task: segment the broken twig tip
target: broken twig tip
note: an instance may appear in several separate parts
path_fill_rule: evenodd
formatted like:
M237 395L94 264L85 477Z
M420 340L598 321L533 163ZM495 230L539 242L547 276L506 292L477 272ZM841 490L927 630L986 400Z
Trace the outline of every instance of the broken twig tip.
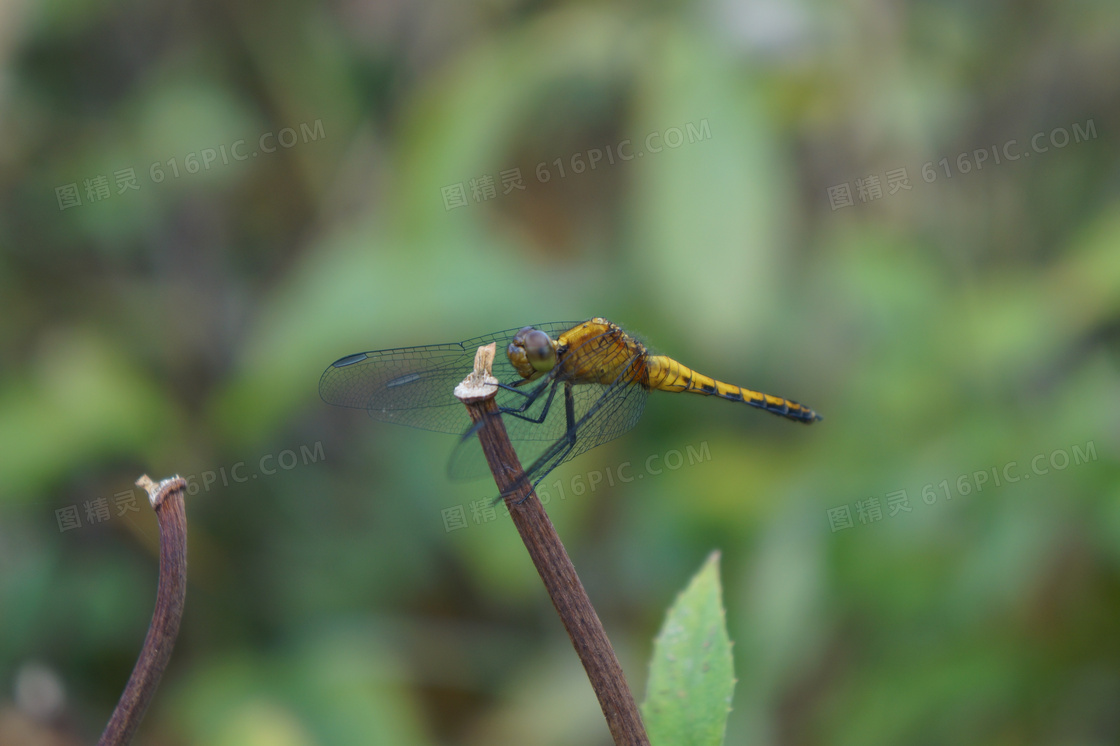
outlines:
M455 388L454 395L461 401L476 401L494 396L498 388L498 380L492 376L492 368L496 350L496 343L491 343L484 346L479 347L476 353L473 371Z
M154 509L159 506L165 498L167 494L173 490L181 489L185 489L186 483L182 478L177 475L161 480L158 484L145 474L136 480L135 484L147 491L151 505Z

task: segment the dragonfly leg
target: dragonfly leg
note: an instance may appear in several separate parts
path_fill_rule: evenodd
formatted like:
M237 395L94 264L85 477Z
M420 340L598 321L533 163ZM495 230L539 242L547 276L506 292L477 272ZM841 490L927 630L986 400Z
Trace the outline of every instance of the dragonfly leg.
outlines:
M545 390L553 385L554 381L554 376L551 372L539 385L528 391L519 388L520 383L525 383L526 381L519 382L512 385L498 383L499 388L516 394L524 398L523 403L517 407L502 407L503 411L514 411L523 412L527 409L542 395Z
M534 417L529 415L523 414L528 407L539 397L539 393L534 396L534 399L526 401L522 406L517 408L501 407L500 410L503 414L507 414L518 418L528 422L538 424L543 422L549 413L559 382L560 381L551 381L549 387L549 394L538 417ZM543 386L537 390L543 390Z
M498 388L517 394L523 397L530 398L536 395L536 391L543 387L539 387L527 393L525 389L522 388L523 384L528 383L528 381L523 379L523 380L511 384L497 383Z
M562 463L575 447L577 435L575 416L574 396L571 382L566 380L564 391L566 422L567 426L564 438L556 444L530 468L530 472L540 469L540 474L532 483L533 490L551 472L555 465ZM523 503L530 496L526 494L517 504ZM550 462L553 466L549 467Z
M521 379L509 384L499 382L497 385L500 389L506 390L531 400L536 398L547 386L551 380L555 377L556 369L550 371L542 378L534 382L540 384L532 388L526 385L532 382L528 379Z
M519 407L499 407L499 413L506 414L537 424L541 423L547 415L555 394L555 382L551 381L536 388L533 392L525 393L503 384L499 384L500 387L509 390L513 390L527 398L526 402ZM545 388L550 386L549 396L544 405L542 413L537 419L521 414L538 398ZM460 440L465 441L476 435L486 420L481 420L471 425L462 435Z

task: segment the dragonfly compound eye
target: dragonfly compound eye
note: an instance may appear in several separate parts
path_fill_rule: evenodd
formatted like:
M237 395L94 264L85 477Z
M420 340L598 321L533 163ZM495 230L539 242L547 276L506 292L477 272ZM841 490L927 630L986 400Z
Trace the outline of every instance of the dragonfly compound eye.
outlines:
M533 330L526 336L526 351L529 361L535 370L542 372L547 372L555 366L557 359L553 341L546 333L538 330Z
M557 359L554 341L545 333L531 327L525 327L518 332L510 343L507 349L507 355L511 363L521 376L527 379L532 379L550 370L555 366Z

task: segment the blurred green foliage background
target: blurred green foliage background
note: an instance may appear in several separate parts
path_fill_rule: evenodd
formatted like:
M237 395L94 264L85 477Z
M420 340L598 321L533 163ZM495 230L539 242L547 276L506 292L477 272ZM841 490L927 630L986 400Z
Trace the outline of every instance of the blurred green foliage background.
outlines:
M719 548L738 678L728 744L1108 744L1120 742L1120 480L1120 139L1120 5L1102 0L1049 4L730 2L657 3L237 2L0 2L0 741L7 745L92 743L127 679L151 614L157 567L156 523L133 479L190 475L190 586L179 645L138 742L175 745L332 744L606 744L609 737L583 672L508 520L478 511L493 485L448 483L443 472L454 438L384 425L318 400L317 377L333 359L360 350L451 341L540 321L606 316L703 373L808 403L827 418L809 429L723 401L654 395L636 431L561 468L546 483L550 510L640 697L662 613L711 551ZM519 168L520 189L501 174Z

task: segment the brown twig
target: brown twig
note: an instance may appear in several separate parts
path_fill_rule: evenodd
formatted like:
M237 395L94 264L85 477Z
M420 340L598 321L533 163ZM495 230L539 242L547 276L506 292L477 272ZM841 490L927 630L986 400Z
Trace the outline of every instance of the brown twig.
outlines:
M498 382L489 374L496 347L493 343L477 350L474 370L454 392L466 406L473 423L482 422L478 435L492 473L515 525L582 662L599 701L615 744L630 746L650 744L641 717L620 665L594 608L556 531L525 475L517 455L512 446L494 400Z
M158 485L145 475L135 482L147 491L158 521L160 534L160 551L159 574L156 603L149 629L131 676L99 742L99 746L120 746L131 741L149 705L170 658L179 629L184 606L186 587L186 520L183 494L187 483L178 476L163 480Z

